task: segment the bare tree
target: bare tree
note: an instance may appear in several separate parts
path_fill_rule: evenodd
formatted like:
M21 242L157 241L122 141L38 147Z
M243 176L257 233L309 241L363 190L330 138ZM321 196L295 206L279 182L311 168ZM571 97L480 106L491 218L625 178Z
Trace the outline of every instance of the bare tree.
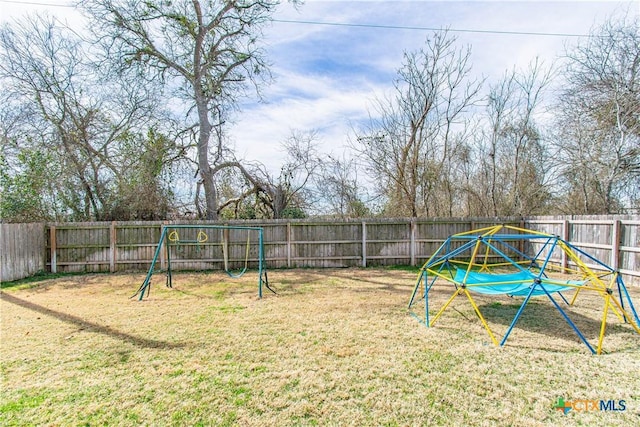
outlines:
M300 209L313 202L309 184L319 169L321 162L316 146L318 136L315 131L302 132L294 130L290 136L283 144L286 155L284 163L276 180L270 179L266 173L262 185L261 192L264 196L263 201L273 214L273 218L282 218L287 208L295 207Z
M241 192L221 203L220 210L230 206L234 206L235 212L239 211L239 206L246 203L249 197L254 197L253 211L259 216L271 218L279 218L303 215L305 208L313 204L314 198L310 185L319 172L321 161L317 148L317 133L313 131L305 132L293 130L291 135L282 144L284 155L283 163L277 176L270 172L265 165L258 163L244 165L238 161L228 161L216 166L215 172L232 167L236 168L244 181Z
M562 92L558 109L558 132L557 141L567 187L567 202L565 209L573 213L591 214L618 213L624 206L631 207L640 200L640 28L637 18L624 17L618 20L612 18L601 26L592 30L590 38L566 51L567 66L564 72L567 88Z
M517 215L521 216L542 213L550 198L549 180L552 171L550 155L544 144L540 125L535 118L540 111L544 91L548 88L551 81L552 72L536 59L532 62L527 70L520 72L513 71L505 74L503 78L489 89L486 114L487 124L482 138L478 140L477 158L479 166L474 181L481 195L483 209L473 214L480 215L502 216Z
M366 162L369 173L380 181L379 189L388 200L387 214L407 216L430 215L448 215L452 210L452 184L449 180L448 168L457 144L459 134L465 132L465 115L478 99L481 83L469 79L470 67L470 48L458 49L455 44L456 39L445 31L434 33L432 38L427 40L424 48L417 52L405 53L404 62L398 73L393 95L385 99L379 99L367 128L360 132L354 148Z
M17 150L37 148L46 152L59 168L60 173L52 174L48 178L55 181L60 200L71 212L71 217L77 219L100 219L109 212L116 181L122 175L124 165L117 159L122 147L123 137L135 128L149 123L149 108L153 104L144 88L99 81L99 74L88 58L80 40L62 30L53 19L45 17L31 17L13 25L5 24L0 30L0 75L5 89L29 118L22 126L24 135L29 135L17 142Z
M186 0L166 1L127 1L93 0L80 3L93 19L93 27L109 47L111 58L124 66L137 65L151 78L159 78L169 86L177 87L176 94L188 103L189 110L195 111L197 126L197 162L205 197L207 219L217 219L219 203L214 174L225 167L237 167L237 162L222 158L220 151L212 155L210 143L215 128L223 125L224 115L229 109L235 107L237 99L243 94L249 81L257 88L268 72L264 56L258 45L262 25L269 20L271 14L280 2L276 0L206 1Z
M358 181L358 165L355 158L344 156L341 158L329 155L322 163L320 172L317 177L317 181L315 185L318 188L320 203L326 203L329 209L329 213L340 218L355 218L371 216L372 212L363 200L363 188Z

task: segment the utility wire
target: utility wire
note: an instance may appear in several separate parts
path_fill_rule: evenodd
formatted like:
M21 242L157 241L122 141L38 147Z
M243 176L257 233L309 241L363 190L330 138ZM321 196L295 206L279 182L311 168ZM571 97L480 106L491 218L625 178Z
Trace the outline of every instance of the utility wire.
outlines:
M41 6L58 7L62 7L75 8L75 6L71 4L63 4L36 2L28 1L6 0L0 0L0 3L7 3L21 5L32 5Z
M273 19L272 22L305 25L317 25L362 28L426 31L442 31L444 28L413 26L390 25L376 24L366 24L348 23L313 21L296 20ZM488 30L468 29L458 29L446 28L449 32L470 33L485 34L508 35L544 36L555 37L591 37L586 34L564 33L554 33L540 32L518 31ZM61 7L76 8L71 4L64 4L48 3L29 1L5 0L0 0L0 3L4 3L56 7Z
M291 20L273 19L272 22L283 23L334 26L382 29L416 30L423 31L437 31L446 30L451 32L476 33L506 35L519 35L542 36L565 37L590 37L589 35L583 34L559 33L532 32L518 31L485 30L467 29L436 28L432 27L406 26L371 24L342 23L332 22L309 21Z

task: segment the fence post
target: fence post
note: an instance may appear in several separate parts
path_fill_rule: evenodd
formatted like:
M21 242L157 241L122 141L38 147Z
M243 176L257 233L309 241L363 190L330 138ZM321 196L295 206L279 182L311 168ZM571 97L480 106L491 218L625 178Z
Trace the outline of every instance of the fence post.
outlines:
M570 234L570 224L569 220L564 220L562 224L562 237L565 242L569 242ZM567 271L566 270L568 266L568 261L566 253L562 250L561 261L563 271Z
M43 240L43 244L41 250L41 254L43 262L43 266L42 267L43 271L46 271L47 249L47 240L46 236L47 230L47 225L46 223L42 223Z
M57 250L56 249L56 229L55 225L51 225L50 227L51 255L51 273L57 273L56 254Z
M162 246L160 252L160 269L162 270L166 270L167 266L167 244L162 238L163 227L167 225L168 225L168 221L165 221L160 224L160 234L159 232L160 237L157 244Z
M366 228L366 222L362 220L362 267L366 267L367 265L367 259Z
M617 271L620 267L620 256L621 234L621 220L617 219L618 220L614 220L612 225L613 227L611 247L611 267Z
M115 221L112 221L110 225L110 234L109 232L110 238L110 272L113 273L116 271L116 234L117 236L116 230Z
M291 269L291 244L292 230L291 223L289 220L286 225L287 225L286 232L286 237L287 263L287 267Z
M415 267L416 263L416 230L417 226L416 222L416 218L411 218L410 223L410 265Z

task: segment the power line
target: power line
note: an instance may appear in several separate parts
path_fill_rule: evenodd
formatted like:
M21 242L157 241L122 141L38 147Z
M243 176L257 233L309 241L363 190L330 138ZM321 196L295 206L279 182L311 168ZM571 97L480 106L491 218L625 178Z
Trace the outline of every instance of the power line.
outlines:
M6 0L0 0L0 3L7 3L19 5L31 5L42 6L57 7L61 7L74 8L75 6L71 4L63 4L35 2L29 1Z
M374 24L343 23L335 22L311 21L295 20L273 19L272 22L307 25L316 25L363 28L425 31L440 31L445 28L413 26ZM549 36L552 37L591 37L586 34L564 33L532 32L524 31L483 30L475 29L460 29L446 28L446 30L451 32L468 33L505 35ZM55 7L59 7L76 8L71 4L47 3L31 1L0 0L0 3L7 3L21 5L31 5Z
M345 27L384 29L413 30L426 31L440 31L446 29L444 28L409 26L383 25L379 24L367 24L345 23L329 22L311 21L291 20L273 19L272 22L311 25L340 26ZM447 31L453 32L491 34L506 35L550 36L557 37L590 37L589 35L583 34L559 33L532 32L518 31L485 30L467 29L458 29L446 28Z

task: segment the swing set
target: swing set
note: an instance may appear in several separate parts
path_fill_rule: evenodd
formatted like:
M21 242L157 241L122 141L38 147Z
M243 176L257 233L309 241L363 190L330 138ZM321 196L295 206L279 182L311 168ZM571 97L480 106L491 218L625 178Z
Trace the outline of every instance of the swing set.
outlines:
M151 278L156 269L156 264L166 265L166 286L173 289L172 270L172 263L187 263L198 266L203 269L209 268L219 263L230 278L241 278L248 271L252 248L257 249L256 259L251 261L257 261L258 275L258 297L262 298L264 286L275 294L274 290L269 286L264 254L263 229L259 227L206 225L179 225L163 225L160 237L152 262L145 279L136 292L131 298L138 296L139 301L150 294ZM231 238L231 234L237 235L242 233L246 233L246 242L243 261L238 254L241 240ZM210 235L221 236L219 244L210 239ZM252 234L257 236L257 242L253 244L251 240ZM242 266L238 269L232 269L239 264Z

